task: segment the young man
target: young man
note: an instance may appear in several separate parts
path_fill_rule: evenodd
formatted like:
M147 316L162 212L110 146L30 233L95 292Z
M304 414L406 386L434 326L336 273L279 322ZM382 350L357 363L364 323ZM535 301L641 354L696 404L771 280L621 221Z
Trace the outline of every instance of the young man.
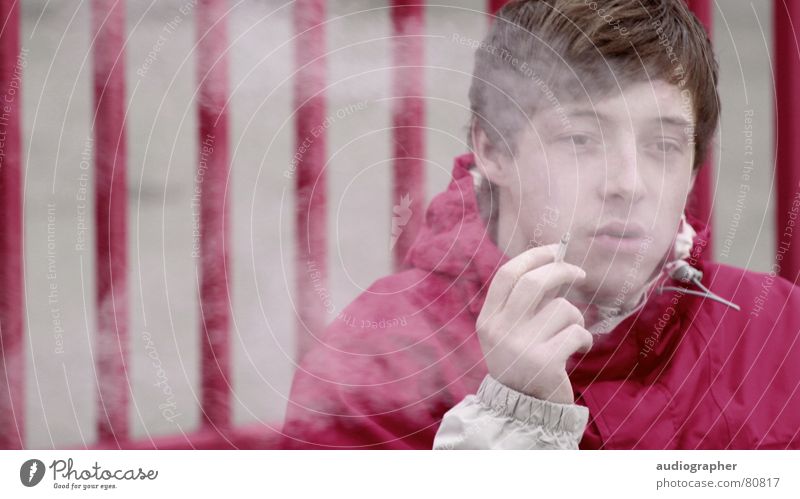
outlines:
M504 6L477 52L470 98L473 116L469 140L473 152L456 158L451 185L429 204L425 225L407 258L408 270L379 280L342 312L298 368L287 410L285 448L800 448L800 295L788 281L711 262L705 251L709 230L684 214L686 200L718 123L717 67L705 32L681 0L622 0L598 3L581 0L524 0Z

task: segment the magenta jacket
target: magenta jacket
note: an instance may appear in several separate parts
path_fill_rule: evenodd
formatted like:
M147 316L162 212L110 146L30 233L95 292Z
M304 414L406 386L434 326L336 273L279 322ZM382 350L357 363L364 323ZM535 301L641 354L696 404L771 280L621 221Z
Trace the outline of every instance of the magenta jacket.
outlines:
M690 220L698 233L688 262L703 272L702 284L741 307L741 312L709 299L672 291L651 294L644 307L597 340L589 353L574 355L569 374L577 402L590 410L580 449L713 449L800 448L800 294L796 286L773 274L761 274L713 262L704 255L709 231L695 220ZM357 448L430 449L443 415L466 396L475 393L487 373L474 325L493 274L508 259L490 239L478 211L471 173L472 154L456 157L451 184L430 203L423 228L406 258L407 270L379 279L339 314L316 345L302 360L295 375L285 422L283 448ZM670 280L670 286L685 286Z

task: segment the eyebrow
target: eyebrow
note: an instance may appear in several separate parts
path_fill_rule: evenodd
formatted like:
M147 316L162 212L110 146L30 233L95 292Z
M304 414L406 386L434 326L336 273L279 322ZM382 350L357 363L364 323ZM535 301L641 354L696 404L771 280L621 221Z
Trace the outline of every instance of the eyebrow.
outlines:
M692 122L678 115L667 115L655 117L650 120L654 123L685 128L693 125ZM613 121L608 115L588 109L577 109L566 113L567 117L582 118L590 118L602 122L609 122Z
M693 125L692 122L682 117L676 116L663 116L652 119L653 121L669 125L682 127L688 127Z

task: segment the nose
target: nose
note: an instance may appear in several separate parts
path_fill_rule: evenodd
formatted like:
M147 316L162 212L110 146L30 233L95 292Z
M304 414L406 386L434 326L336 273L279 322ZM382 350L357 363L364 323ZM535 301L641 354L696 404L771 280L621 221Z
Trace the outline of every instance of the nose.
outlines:
M646 185L642 170L639 164L637 150L635 143L621 143L606 149L606 176L604 184L604 197L607 202L634 204L643 198L646 193Z

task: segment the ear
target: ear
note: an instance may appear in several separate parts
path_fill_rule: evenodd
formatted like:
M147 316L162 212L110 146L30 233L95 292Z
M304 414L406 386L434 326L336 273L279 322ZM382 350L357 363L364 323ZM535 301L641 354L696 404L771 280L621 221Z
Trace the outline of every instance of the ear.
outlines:
M502 153L496 145L492 142L479 124L476 119L473 119L470 128L470 133L476 165L482 175L494 184L500 186L506 186L510 163L508 155Z

